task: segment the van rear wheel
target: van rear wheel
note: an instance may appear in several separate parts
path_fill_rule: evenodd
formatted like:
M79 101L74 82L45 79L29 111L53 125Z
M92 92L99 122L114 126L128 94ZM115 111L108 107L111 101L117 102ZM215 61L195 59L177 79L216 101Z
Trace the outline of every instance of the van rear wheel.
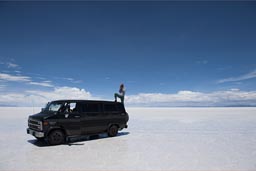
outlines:
M49 133L47 140L48 138L48 143L51 145L56 145L64 143L64 139L65 139L64 133L60 130L53 130L51 133L50 131L50 135Z
M110 126L110 128L108 130L108 135L109 137L113 137L117 135L118 131L118 127L115 125L114 125Z

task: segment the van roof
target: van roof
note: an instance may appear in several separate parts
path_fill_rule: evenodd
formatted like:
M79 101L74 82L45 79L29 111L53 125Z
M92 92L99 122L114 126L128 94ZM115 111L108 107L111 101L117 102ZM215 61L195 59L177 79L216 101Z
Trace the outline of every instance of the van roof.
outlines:
M102 100L83 100L79 99L81 100L71 99L65 99L67 100L64 99L62 100L55 100L50 102L88 102L103 103L121 103L119 102L110 101Z

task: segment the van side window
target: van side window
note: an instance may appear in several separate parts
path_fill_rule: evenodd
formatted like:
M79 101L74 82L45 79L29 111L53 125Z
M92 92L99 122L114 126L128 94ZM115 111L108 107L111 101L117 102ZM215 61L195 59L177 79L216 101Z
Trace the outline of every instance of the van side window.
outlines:
M78 105L74 102L70 103L69 104L69 112L75 112L76 110L76 105Z
M94 103L96 104L92 103L88 103L85 110L87 110L85 111L89 113L94 112L100 112L100 109L99 104Z
M79 112L79 113L83 111L83 107L81 103L78 102L78 104L77 102L72 110L73 110L73 113L78 112Z
M83 113L84 113L88 116L95 117L93 116L98 116L100 114L101 110L101 105L98 103L84 103L82 109L83 109Z
M117 112L118 110L117 111L117 106L114 104L105 104L104 106L105 112Z

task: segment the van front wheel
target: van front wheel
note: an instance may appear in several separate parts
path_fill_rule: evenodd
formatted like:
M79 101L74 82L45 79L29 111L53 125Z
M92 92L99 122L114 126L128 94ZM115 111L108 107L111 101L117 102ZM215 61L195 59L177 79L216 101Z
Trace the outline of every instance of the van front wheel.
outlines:
M108 135L109 137L113 137L117 135L118 131L118 127L116 125L112 125L108 130Z
M63 132L60 130L52 130L54 131L50 132L50 135L49 133L47 140L48 138L48 143L51 145L56 145L61 144L63 143L65 138Z

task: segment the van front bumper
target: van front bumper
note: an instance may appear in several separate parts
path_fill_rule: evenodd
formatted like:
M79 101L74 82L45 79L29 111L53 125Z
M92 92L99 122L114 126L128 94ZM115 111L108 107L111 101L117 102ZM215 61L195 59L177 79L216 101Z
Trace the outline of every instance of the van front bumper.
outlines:
M36 137L40 138L44 137L44 133L42 132L36 131L29 128L27 128L27 134L30 134Z

